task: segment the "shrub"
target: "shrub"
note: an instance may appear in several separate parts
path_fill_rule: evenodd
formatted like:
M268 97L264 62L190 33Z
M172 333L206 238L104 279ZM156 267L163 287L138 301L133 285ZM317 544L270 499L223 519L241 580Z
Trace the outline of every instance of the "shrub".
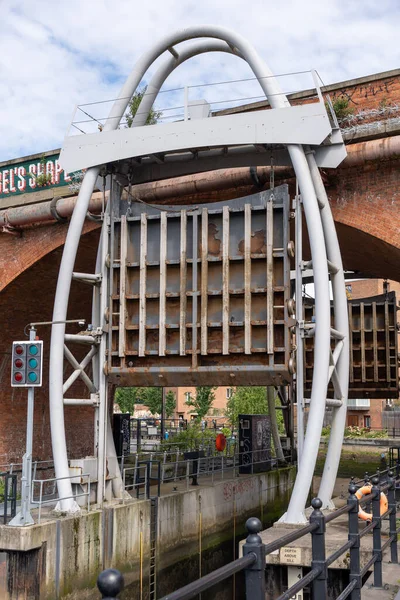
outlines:
M194 423L172 436L167 440L163 440L160 445L160 449L163 451L173 451L178 449L185 450L194 450L198 449L202 446L207 445L215 439L216 433L213 428L207 428L203 431L198 423Z

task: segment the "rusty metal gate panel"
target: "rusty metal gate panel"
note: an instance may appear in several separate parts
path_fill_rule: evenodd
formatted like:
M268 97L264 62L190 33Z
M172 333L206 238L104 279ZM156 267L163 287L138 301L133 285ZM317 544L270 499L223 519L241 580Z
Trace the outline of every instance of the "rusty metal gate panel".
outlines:
M349 300L348 305L350 332L350 365L349 398L397 398L399 394L399 380L397 312L397 304L395 291L390 293L362 299ZM313 341L310 337L305 344L306 383L307 391L311 389L313 358ZM312 321L313 307L308 306L305 311L307 321Z
M121 385L278 385L291 380L290 342L289 327L293 322L288 313L290 266L288 253L289 231L289 198L287 186L279 186L273 190L234 200L195 207L191 206L160 209L132 202L126 215L127 203L121 200L119 210L112 220L113 255L112 260L112 340L109 352L108 372L112 381Z

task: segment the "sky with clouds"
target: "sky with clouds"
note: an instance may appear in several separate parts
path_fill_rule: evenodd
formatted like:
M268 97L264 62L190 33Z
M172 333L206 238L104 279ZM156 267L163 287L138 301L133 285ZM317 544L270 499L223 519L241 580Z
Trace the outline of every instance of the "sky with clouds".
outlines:
M205 0L193 2L186 0L49 0L0 0L0 161L60 147L75 105L114 98L141 53L164 36L187 26L201 24L215 24L231 28L250 40L275 73L292 73L316 68L326 84L397 68L399 64L398 38L400 27L400 4L398 0ZM167 90L189 85L191 98L205 97L216 108L225 106L222 101L259 97L260 89L254 80L195 88L199 84L235 81L252 77L249 68L237 58L224 54L212 54L194 59L177 69L164 85ZM160 95L157 107L164 109L163 116L180 113L183 100L183 90ZM308 74L282 79L284 91L313 87ZM97 109L107 114L109 103Z

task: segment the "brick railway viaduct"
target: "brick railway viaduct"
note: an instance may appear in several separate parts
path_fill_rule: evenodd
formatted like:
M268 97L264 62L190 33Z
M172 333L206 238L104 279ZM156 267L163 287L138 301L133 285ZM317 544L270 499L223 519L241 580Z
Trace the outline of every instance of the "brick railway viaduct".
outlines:
M330 94L333 101L345 98L350 112L341 122L349 156L338 169L323 173L337 228L345 269L361 272L367 276L389 278L400 282L400 69L336 84L322 88L323 93ZM0 304L1 316L0 357L0 464L20 462L25 446L26 392L9 386L11 340L24 339L23 329L29 322L51 320L56 281L64 242L69 221L60 219L71 213L75 197L67 185L13 196L0 195ZM139 184L134 192L144 200L189 203L242 196L269 187L269 169L258 168L256 172L247 169L225 172L214 172L173 180ZM73 458L93 453L93 428L92 409L66 405L65 412L69 456ZM48 361L44 360L45 386L36 393L34 431L34 461L51 458L51 448L48 403ZM87 220L75 270L93 273L100 225L92 220ZM91 287L73 283L68 318L85 318L90 322ZM287 169L276 169L275 179L288 182L294 192L294 181ZM101 206L101 192L93 195L91 212L98 212ZM310 93L304 92L291 96L292 102L306 102ZM48 349L49 328L43 327L38 331ZM258 103L239 109L243 111L265 108L266 103ZM0 164L0 169L12 169L21 159ZM80 397L78 383L70 389L70 397Z

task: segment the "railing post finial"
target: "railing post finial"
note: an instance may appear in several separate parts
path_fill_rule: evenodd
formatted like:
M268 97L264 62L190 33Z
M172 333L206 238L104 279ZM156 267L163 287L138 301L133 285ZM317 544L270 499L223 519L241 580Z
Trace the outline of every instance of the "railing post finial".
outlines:
M124 579L121 573L116 569L109 568L103 571L99 575L97 581L97 586L102 595L102 600L115 600L124 587Z
M243 555L245 556L251 553L255 555L256 559L254 563L245 569L246 591L246 598L249 600L265 600L265 546L259 534L262 529L262 522L257 518L253 517L246 520L246 527L248 534L246 541L243 547Z
M320 498L312 498L311 506L312 504L313 511L310 516L310 524L317 524L318 527L311 532L312 540L312 561L311 565L312 569L319 569L320 571L316 578L312 581L312 594L314 598L325 598L328 596L327 585L327 572L325 548L325 535L326 527L325 518L321 510L323 504Z

